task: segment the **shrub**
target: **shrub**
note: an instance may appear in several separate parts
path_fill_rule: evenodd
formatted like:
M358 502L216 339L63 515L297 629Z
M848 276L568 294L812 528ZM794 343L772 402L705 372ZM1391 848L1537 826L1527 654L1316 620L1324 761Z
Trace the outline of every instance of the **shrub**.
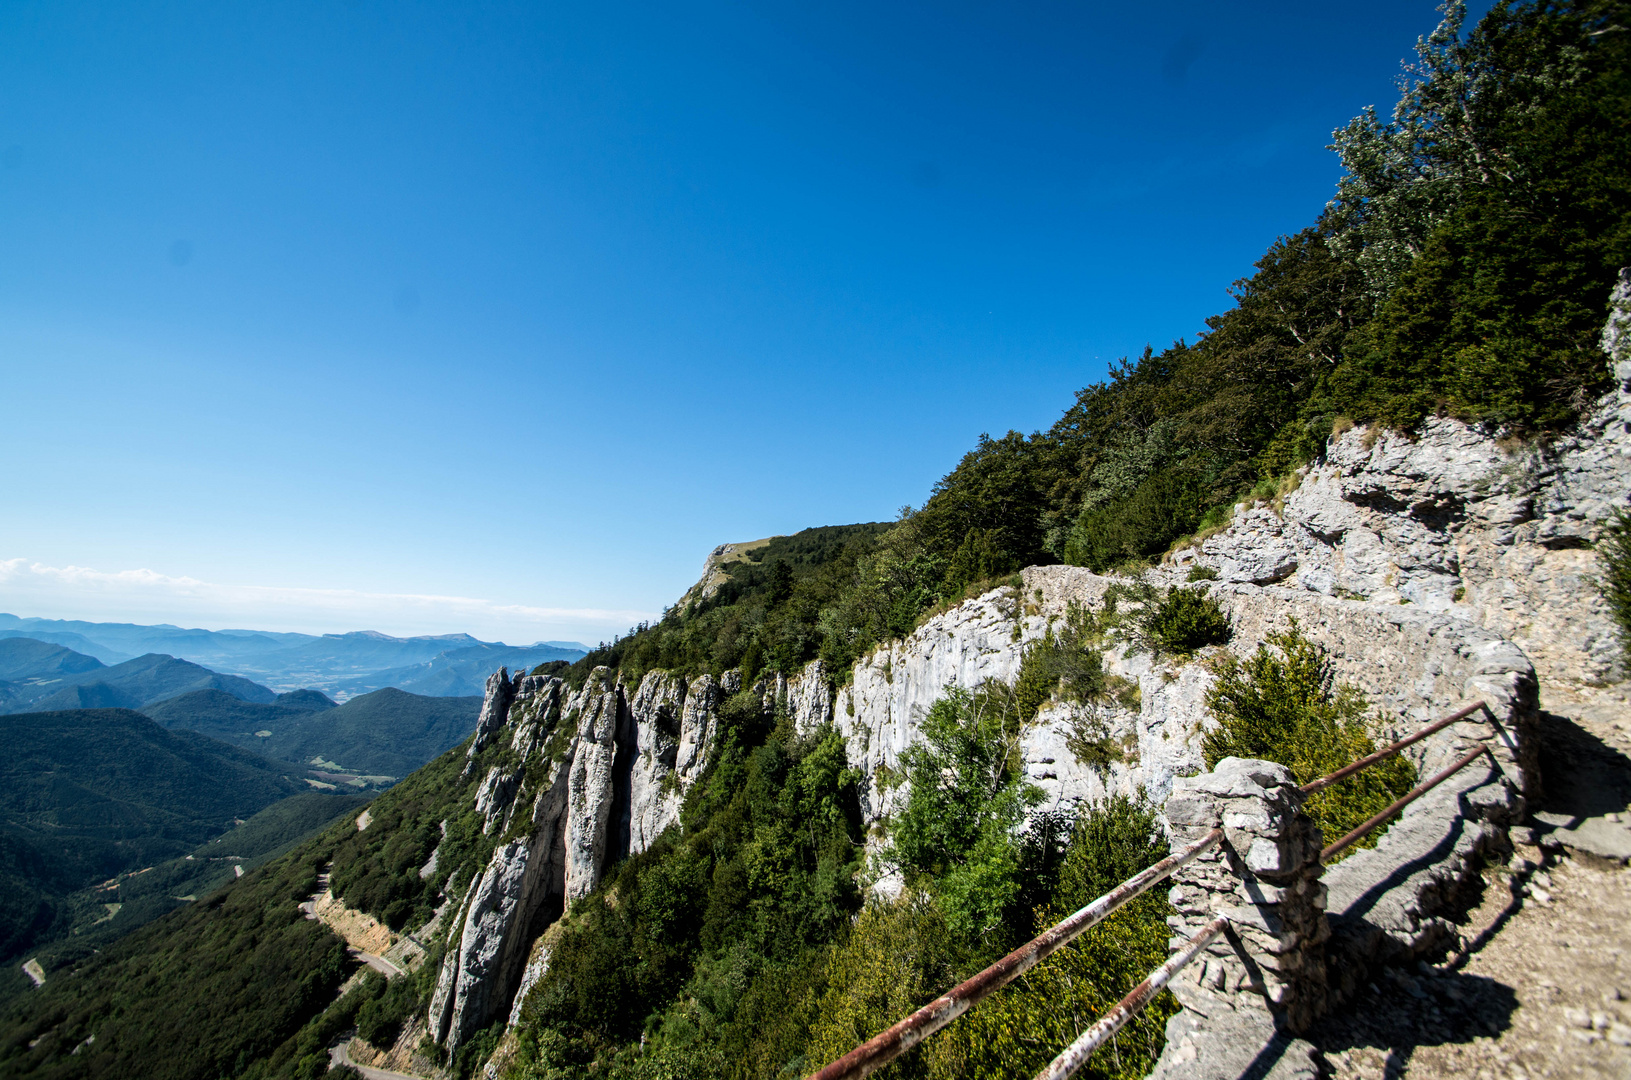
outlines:
M1146 651L1157 657L1170 653L1186 658L1205 646L1225 644L1232 636L1232 628L1218 601L1200 588L1170 587L1164 591L1143 578L1135 582L1115 585L1106 592L1104 613L1100 619L1115 638L1128 646L1130 656ZM1122 608L1123 600L1138 605L1131 609Z
M1230 624L1216 599L1200 590L1175 588L1169 590L1165 598L1149 613L1147 627L1149 635L1165 650L1187 656L1206 646L1227 643L1231 634Z
M1171 909L1160 891L1138 897L973 1010L928 1047L933 1075L979 1078L1030 1077L1166 959L1169 933L1165 920ZM1041 926L1056 922L1165 855L1154 807L1119 795L1078 817L1051 905L1037 916ZM1094 1056L1078 1076L1128 1080L1147 1075L1164 1046L1164 1023L1178 1010L1175 1000L1165 992L1128 1024L1109 1047Z
M911 885L923 883L934 890L952 932L968 939L993 940L1020 888L1020 850L1013 833L1028 807L1040 799L1040 791L1020 778L1019 713L1013 693L999 684L989 684L974 693L953 686L932 706L922 725L923 741L908 748L900 757L911 786L907 804L892 827L892 841L886 858L895 861Z
M1075 702L1089 703L1103 696L1107 687L1102 651L1096 647L1099 631L1091 613L1072 603L1063 625L1056 629L1051 627L1042 639L1032 642L1025 648L1014 690L1021 724L1028 723L1056 692Z
M872 902L863 910L846 939L834 948L827 963L825 992L819 997L801 1072L812 1072L900 1020L954 984L959 973L944 915L932 896L911 890L892 902ZM930 1076L921 1046L891 1065L888 1075L899 1078Z
M1307 783L1371 753L1377 748L1365 725L1366 701L1352 685L1334 685L1334 666L1325 649L1307 639L1295 625L1289 632L1271 635L1252 657L1243 662L1225 654L1216 665L1217 678L1205 700L1218 726L1203 737L1204 760L1209 769L1228 756L1275 761L1289 768L1298 783ZM1408 791L1415 781L1415 769L1408 760L1397 754L1307 798L1306 809L1329 841L1337 839ZM1356 847L1372 847L1382 833L1375 830Z

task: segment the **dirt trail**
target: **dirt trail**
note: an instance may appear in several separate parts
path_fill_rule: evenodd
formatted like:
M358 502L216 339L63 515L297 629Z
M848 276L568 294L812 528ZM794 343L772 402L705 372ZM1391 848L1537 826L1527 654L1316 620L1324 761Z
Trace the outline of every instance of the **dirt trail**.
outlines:
M359 1072L368 1080L423 1080L423 1078L403 1073L361 1064L351 1059L349 1053L350 1040L346 1040L330 1049L330 1069L343 1065L348 1065Z
M1466 919L1460 950L1438 965L1379 979L1339 1016L1328 1019L1309 1037L1324 1053L1334 1079L1531 1080L1580 1077L1631 1078L1631 874L1620 861L1562 845L1616 846L1631 791L1631 761L1620 750L1627 745L1624 723L1546 715L1543 726L1543 768L1549 797L1531 837L1539 844L1520 844L1508 865L1486 870L1483 903Z

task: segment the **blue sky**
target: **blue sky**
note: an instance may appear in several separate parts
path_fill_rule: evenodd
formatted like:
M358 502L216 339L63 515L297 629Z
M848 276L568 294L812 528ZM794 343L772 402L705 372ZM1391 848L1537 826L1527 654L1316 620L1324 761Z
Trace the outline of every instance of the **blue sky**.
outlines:
M32 615L319 631L470 632L487 638L605 637L678 597L715 543L884 517L924 496L982 432L1045 427L1116 358L1195 333L1274 237L1312 222L1338 177L1328 134L1367 104L1390 107L1400 62L1436 19L1433 3L1311 4L391 4L331 2L264 4L7 3L0 10L0 449L9 465L0 510L0 610Z

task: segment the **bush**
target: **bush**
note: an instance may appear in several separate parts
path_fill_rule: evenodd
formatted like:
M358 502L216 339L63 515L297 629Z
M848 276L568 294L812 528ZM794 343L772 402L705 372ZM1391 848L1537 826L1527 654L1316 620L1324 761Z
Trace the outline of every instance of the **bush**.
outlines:
M990 1079L1032 1076L1167 958L1169 905L1161 891L1138 897L975 1009L937 1039L929 1050L934 1075ZM1081 814L1076 823L1051 905L1038 914L1038 925L1051 925L1166 855L1154 807L1119 795ZM1179 1008L1170 994L1162 993L1124 1028L1112 1045L1094 1056L1078 1076L1132 1080L1147 1074L1163 1049L1165 1022Z
M1032 642L1025 648L1014 690L1020 721L1027 724L1056 693L1078 703L1094 702L1105 694L1108 680L1103 667L1103 653L1097 646L1099 631L1092 614L1072 603L1063 626L1050 627L1043 638Z
M1129 583L1119 583L1107 590L1101 622L1114 638L1127 645L1129 655L1147 652L1157 657L1170 653L1186 658L1205 646L1225 644L1232 636L1232 628L1218 601L1200 588L1170 587L1164 590L1144 579ZM1138 605L1130 609L1122 607L1125 600Z
M1004 916L1020 891L1020 846L1013 834L1028 807L1040 799L1040 790L1022 781L1019 739L1021 720L1013 693L999 684L990 684L973 693L953 686L931 708L922 725L923 741L908 748L900 757L911 786L907 804L892 826L892 842L885 859L896 862L910 885L926 885L936 893L951 931L964 938L1000 942Z
M387 983L382 979L371 991L373 996L360 1007L356 1019L357 1032L364 1040L377 1048L387 1049L397 1040L404 1022L422 1004L413 978L398 978Z
M819 999L804 1058L804 1073L812 1072L890 1026L956 983L959 975L944 914L931 896L914 890L891 902L874 901L865 908L845 940L832 951L826 970L827 989ZM930 1076L922 1046L899 1059L884 1075L901 1078Z
M1209 770L1225 757L1257 758L1285 765L1299 784L1319 778L1375 751L1376 746L1365 726L1366 703L1357 690L1349 685L1334 686L1334 666L1324 648L1308 640L1295 625L1289 632L1273 635L1244 663L1224 654L1216 665L1217 677L1205 700L1218 726L1203 737L1204 760ZM1397 754L1307 798L1306 809L1330 843L1390 804L1414 785L1416 771L1408 760ZM1355 846L1372 847L1382 832L1377 829Z
M1173 587L1148 616L1146 629L1151 638L1164 650L1186 657L1203 647L1227 643L1231 635L1231 625L1216 599L1198 589L1187 589Z

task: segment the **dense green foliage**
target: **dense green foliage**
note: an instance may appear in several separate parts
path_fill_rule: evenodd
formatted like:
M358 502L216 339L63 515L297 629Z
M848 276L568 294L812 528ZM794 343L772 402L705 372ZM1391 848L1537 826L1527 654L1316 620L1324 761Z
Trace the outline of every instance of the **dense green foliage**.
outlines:
M156 918L208 894L234 880L237 866L249 871L282 854L342 814L353 814L368 801L366 796L306 792L280 800L186 855L122 873L109 881L68 893L55 902L56 918L48 933L34 942L25 955L38 962L49 980L56 972L80 965L109 943ZM0 997L26 991L32 984L15 964L0 979Z
M1597 545L1602 571L1599 577L1599 585L1619 630L1624 669L1631 672L1631 512L1618 510Z
M0 743L7 751L0 763L0 958L10 960L35 943L66 932L72 916L60 906L66 895L126 872L177 858L276 801L307 788L288 777L286 767L196 734L168 732L143 715L123 710L86 710L0 716Z
M1223 653L1217 664L1217 679L1207 692L1207 705L1218 725L1204 736L1204 759L1209 769L1224 757L1258 758L1286 765L1298 783L1307 783L1374 752L1377 748L1367 729L1365 700L1353 686L1334 684L1334 665L1325 650L1294 628L1272 636L1245 662ZM1306 808L1329 842L1339 838L1393 802L1415 784L1415 769L1403 755L1395 755L1307 798ZM1356 846L1373 847L1381 832L1373 832Z
M1169 905L1162 894L1146 892L1116 912L973 1011L943 1036L943 1045L934 1049L941 1075L995 1080L1035 1075L1092 1020L1107 1011L1167 958ZM1154 807L1118 796L1077 820L1046 907L1035 915L1038 927L1057 922L1166 855ZM1163 993L1121 1030L1110 1048L1095 1055L1078 1075L1099 1080L1134 1080L1147 1074L1164 1047L1164 1023L1178 1008L1170 994Z
M1463 5L1451 4L1444 24L1418 48L1418 63L1390 124L1366 113L1336 137L1347 172L1332 212L1335 250L1352 257L1380 305L1375 319L1349 348L1353 361L1332 386L1351 414L1408 424L1435 410L1532 429L1566 424L1607 381L1597 342L1609 284L1631 251L1631 72L1625 3L1580 0L1495 7L1472 31L1462 33Z
M192 730L301 767L374 778L383 783L407 775L464 739L473 728L480 709L481 698L426 697L391 687L355 697L336 707L320 710L295 707L282 702L265 704L244 702L215 689L190 693L144 708L144 712L169 728Z
M247 876L210 897L169 914L113 943L72 974L49 980L41 990L12 1000L0 1022L0 1072L12 1077L75 1078L139 1076L156 1080L215 1080L246 1075L252 1062L265 1058L330 1002L352 964L341 941L319 923L305 919L296 906L313 888L328 851L320 841Z
M1015 694L1000 684L989 684L974 693L953 687L931 707L921 726L922 739L901 754L901 765L910 786L907 804L895 825L892 847L885 857L904 873L907 886L934 891L950 934L965 940L982 940L1001 932L1019 895L1023 871L1020 848L1011 837L1028 810L1041 798L1041 791L1021 780L1021 716Z

